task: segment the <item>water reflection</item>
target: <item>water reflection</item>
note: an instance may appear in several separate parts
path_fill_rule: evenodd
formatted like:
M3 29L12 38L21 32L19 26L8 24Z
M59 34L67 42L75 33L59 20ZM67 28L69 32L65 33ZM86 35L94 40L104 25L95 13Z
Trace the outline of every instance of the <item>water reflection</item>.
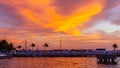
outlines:
M101 65L103 64L99 65L96 63L96 58L92 57L86 57L88 58L82 57L58 57L54 58L56 57L52 58L31 58L33 57L29 58L31 57L27 58L28 57L24 58L20 57L22 58L5 59L0 59L0 68L120 68L120 64L118 62L118 65Z

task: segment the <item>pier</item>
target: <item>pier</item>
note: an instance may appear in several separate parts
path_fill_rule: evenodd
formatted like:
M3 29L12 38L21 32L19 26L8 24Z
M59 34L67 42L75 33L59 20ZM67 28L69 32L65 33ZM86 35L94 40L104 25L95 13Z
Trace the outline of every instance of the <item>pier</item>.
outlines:
M97 63L100 64L117 64L116 60L117 58L115 54L105 54L101 55L97 55Z

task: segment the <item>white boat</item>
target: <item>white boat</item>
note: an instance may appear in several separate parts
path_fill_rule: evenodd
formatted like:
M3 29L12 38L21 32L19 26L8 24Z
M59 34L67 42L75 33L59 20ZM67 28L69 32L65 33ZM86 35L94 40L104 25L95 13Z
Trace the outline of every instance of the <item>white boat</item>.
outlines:
M0 52L0 59L10 59L13 58L5 54Z

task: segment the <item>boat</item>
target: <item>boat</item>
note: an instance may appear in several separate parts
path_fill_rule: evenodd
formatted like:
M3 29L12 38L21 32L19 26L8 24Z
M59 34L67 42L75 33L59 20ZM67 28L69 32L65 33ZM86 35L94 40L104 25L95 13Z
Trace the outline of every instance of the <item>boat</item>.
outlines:
M0 52L0 59L11 59L12 57L3 53Z

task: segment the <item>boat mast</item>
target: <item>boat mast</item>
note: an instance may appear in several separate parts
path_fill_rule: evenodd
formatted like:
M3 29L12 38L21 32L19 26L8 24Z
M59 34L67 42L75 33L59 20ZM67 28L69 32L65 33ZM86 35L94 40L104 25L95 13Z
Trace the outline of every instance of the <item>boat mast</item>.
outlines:
M3 36L2 40L6 40L6 35L3 35Z
M27 40L25 40L25 50L27 50Z
M62 37L60 33L60 45L59 43L60 47L60 50L62 50Z

